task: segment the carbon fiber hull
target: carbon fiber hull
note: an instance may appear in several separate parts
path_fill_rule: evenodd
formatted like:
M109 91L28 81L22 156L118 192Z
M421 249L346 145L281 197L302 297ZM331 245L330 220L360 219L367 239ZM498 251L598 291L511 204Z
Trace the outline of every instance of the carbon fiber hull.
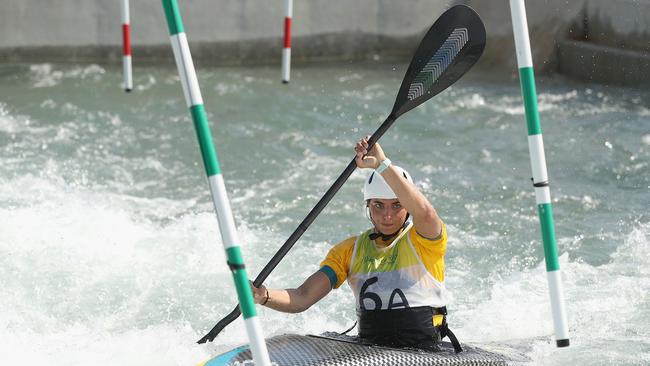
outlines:
M463 344L464 351L456 354L450 343L444 341L441 345L441 351L435 353L409 349L397 349L385 347L363 345L354 341L349 337L339 337L286 334L267 339L267 345L272 362L280 366L398 366L450 365L467 366L525 365L530 363L530 359L516 350L499 346L485 346L479 347ZM203 366L227 366L252 365L252 358L250 350L247 346L243 346L218 356L206 362Z

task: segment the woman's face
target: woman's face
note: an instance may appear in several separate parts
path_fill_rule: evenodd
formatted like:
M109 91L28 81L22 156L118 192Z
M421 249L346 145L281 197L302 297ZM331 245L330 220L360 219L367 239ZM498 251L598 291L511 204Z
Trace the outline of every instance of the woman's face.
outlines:
M401 205L398 199L370 199L368 205L373 223L378 231L386 235L396 233L401 227L406 219L407 213L406 209Z

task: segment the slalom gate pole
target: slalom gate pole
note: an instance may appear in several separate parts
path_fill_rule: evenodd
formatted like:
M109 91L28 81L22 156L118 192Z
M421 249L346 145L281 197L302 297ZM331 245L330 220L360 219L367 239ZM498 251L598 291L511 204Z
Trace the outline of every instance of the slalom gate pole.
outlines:
M196 132L203 161L227 259L227 263L232 273L241 310L243 315L246 329L249 339L255 365L262 366L271 366L270 360L257 315L252 293L240 248L238 244L239 241L216 151L213 145L206 114L187 39L184 29L177 1L173 0L162 0L169 29L171 43L177 66L186 102L191 114Z
M132 65L130 27L130 19L129 0L121 0L122 33L123 39L123 87L126 92L130 92L133 88L132 75Z
M550 193L537 99L534 75L524 0L510 0L510 4L520 81L525 110L528 133L528 141L533 178L533 183L540 222L550 296L556 342L557 347L569 347L569 334L561 278Z
M286 84L290 82L291 51L291 22L293 11L293 0L285 0L285 7L284 30L284 43L282 55L282 82Z

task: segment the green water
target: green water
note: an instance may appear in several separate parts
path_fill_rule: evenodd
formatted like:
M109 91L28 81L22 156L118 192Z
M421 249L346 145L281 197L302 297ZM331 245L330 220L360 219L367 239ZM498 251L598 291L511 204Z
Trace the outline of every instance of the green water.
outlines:
M195 364L247 340L241 321L233 323L213 344L200 346L193 343L234 307L233 286L225 261L195 136L175 68L134 66L134 93L121 91L119 69L104 66L40 64L0 66L0 299L0 352L6 359L59 365L96 364ZM577 83L561 78L539 78L538 92L572 344L568 350L555 350L540 236L530 170L525 123L517 78L471 73L465 79L399 119L380 141L391 160L409 171L448 225L447 286L452 294L450 324L461 341L523 343L536 364L643 364L649 362L650 275L647 260L650 226L650 91ZM353 157L353 144L360 136L372 133L389 113L406 67L401 63L378 62L294 67L291 85L279 83L279 68L199 68L199 82L250 273L253 277L284 242ZM365 172L356 172L268 279L271 287L294 287L315 270L330 246L367 228L361 192ZM287 315L260 309L265 335L345 329L355 320L353 297L346 285L303 314Z

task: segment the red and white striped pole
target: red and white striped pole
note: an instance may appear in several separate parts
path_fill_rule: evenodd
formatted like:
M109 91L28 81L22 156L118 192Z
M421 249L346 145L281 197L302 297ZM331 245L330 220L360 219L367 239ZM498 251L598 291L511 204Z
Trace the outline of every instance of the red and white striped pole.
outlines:
M293 0L286 0L285 3L284 35L284 46L282 56L282 83L289 83L290 77L291 43L291 21L293 10Z
M126 92L130 92L133 89L132 74L131 43L130 42L130 23L129 0L122 0L121 3L122 30L123 40L123 87Z

